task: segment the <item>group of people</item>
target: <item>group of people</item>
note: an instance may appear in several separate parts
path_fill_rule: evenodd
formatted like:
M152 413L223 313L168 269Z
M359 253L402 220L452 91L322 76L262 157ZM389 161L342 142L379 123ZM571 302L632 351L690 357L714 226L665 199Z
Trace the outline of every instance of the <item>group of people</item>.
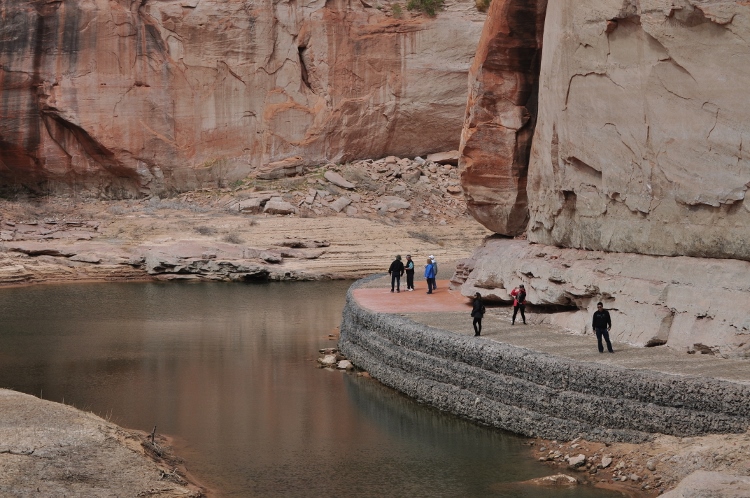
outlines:
M414 281L415 265L410 254L406 256L406 263L402 262L401 256L397 254L388 271L391 276L391 292L400 292L400 279L406 273L407 291L414 291ZM599 352L604 353L603 339L606 343L608 352L614 353L609 336L611 326L611 318L609 312L603 308L603 303L599 302L592 318L592 326L597 338ZM510 295L513 299L513 306L512 325L515 325L516 319L519 312L524 326L526 322L525 311L527 293L524 285L520 284L511 291ZM471 316L473 320L474 336L481 336L482 320L486 310L481 295L478 291L473 297ZM438 267L434 255L430 255L425 266L424 275L428 289L427 294L432 294L437 287L436 282Z
M594 313L592 319L592 328L597 336L598 349L600 353L604 353L603 340L605 341L609 353L614 353L609 336L609 332L611 328L611 317L608 310L604 309L602 302L597 302L597 309ZM522 284L512 290L510 294L513 299L513 306L512 325L514 325L519 311L524 324L526 324L525 312L526 298L526 293L524 285ZM482 299L481 295L478 291L473 298L471 315L473 319L474 336L480 336L482 327L482 319L486 311Z
M388 272L391 277L391 292L400 292L400 279L406 273L406 291L414 291L414 281L415 265L411 255L406 255L406 263L402 262L401 256L397 255L389 268ZM432 294L437 287L436 281L438 270L438 265L434 255L430 255L425 266L424 276L426 280L428 288L427 294Z
M512 325L514 325L516 320L517 314L520 312L524 324L526 324L525 312L526 298L526 291L524 285L521 284L511 291L510 295L513 299L513 308ZM481 335L482 323L482 319L485 313L485 307L482 300L481 294L477 292L473 299L471 316L473 317L473 326L475 333L475 337Z

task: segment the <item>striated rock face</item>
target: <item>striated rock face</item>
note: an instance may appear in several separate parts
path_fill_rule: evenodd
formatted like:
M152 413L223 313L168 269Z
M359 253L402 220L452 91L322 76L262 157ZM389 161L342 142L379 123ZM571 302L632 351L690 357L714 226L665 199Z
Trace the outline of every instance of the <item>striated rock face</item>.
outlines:
M537 92L542 37L547 0L496 0L491 5L470 74L469 97L461 139L460 161L462 183L468 207L473 216L490 230L507 235L517 235L525 231L528 219L526 187L529 156L536 118Z
M677 350L744 358L750 356L750 345L747 340L750 329L750 318L746 312L750 307L750 262L745 261L608 253L539 245L520 240L490 239L460 266L454 284L462 284L461 293L468 297L479 291L487 300L510 302L509 291L522 282L528 291L528 301L540 309L545 309L545 321L580 334L592 334L591 318L599 300L611 313L613 324L611 336L615 341L644 346L666 346Z
M465 78L484 19L468 1L456 0L434 20L420 17L396 20L360 2L313 0L309 1L233 0L67 0L63 2L0 0L0 186L49 191L76 186L74 191L127 196L230 182L259 170L268 179L296 173L303 167L323 162L393 155L413 156L457 147L466 93Z
M528 189L530 209L529 240L568 247L660 255L679 255L750 260L750 202L746 193L750 182L750 156L747 145L750 134L750 105L744 83L750 76L750 9L744 2L697 0L662 1L658 0L562 0L549 3L544 37L538 119L531 158Z

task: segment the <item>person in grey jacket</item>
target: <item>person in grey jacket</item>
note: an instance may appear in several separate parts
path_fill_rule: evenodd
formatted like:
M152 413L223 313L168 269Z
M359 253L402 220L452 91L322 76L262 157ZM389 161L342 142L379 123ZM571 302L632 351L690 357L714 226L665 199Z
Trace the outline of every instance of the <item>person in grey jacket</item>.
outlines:
M437 289L436 283L438 271L438 265L434 255L430 255L429 258L433 266L435 275L434 274L433 283L433 289Z

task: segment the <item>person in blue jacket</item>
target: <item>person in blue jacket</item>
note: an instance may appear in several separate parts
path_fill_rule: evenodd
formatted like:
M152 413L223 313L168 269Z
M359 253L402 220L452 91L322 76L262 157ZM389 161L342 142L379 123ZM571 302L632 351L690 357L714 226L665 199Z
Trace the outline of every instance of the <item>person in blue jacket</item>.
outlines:
M432 262L428 257L427 262L425 267L425 271L424 275L428 286L428 290L427 294L432 294L433 292L435 281L435 270Z

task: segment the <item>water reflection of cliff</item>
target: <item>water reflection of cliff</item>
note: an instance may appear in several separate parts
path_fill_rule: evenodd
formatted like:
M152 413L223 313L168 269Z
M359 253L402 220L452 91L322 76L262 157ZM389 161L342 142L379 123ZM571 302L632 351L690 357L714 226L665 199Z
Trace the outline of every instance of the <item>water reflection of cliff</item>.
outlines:
M392 445L401 446L403 453L396 458L409 460L409 465L415 467L415 480L429 477L432 481L432 488L440 491L440 496L497 496L518 498L620 496L619 494L587 487L572 489L548 489L522 485L517 482L552 473L532 460L523 444L525 440L509 433L477 425L421 404L370 379L351 376L345 376L344 383L348 397L354 407L381 431L383 440Z

